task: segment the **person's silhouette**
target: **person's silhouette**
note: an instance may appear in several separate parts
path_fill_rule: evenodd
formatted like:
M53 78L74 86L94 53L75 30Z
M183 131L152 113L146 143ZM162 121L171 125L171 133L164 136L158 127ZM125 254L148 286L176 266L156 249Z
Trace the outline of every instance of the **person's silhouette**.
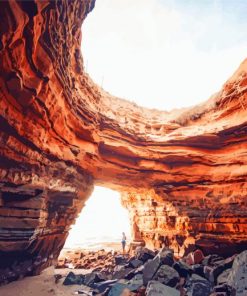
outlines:
M126 236L124 232L122 234L122 241L121 242L122 246L123 254L125 254L126 238Z

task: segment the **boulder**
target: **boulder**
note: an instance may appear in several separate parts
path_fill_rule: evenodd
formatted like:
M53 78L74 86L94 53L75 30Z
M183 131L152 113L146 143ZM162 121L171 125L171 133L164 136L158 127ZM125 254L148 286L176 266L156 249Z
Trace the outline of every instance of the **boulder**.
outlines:
M117 272L125 269L127 266L123 265L117 265L115 266L114 267L113 272Z
M216 283L217 281L218 276L226 270L232 267L235 256L233 256L222 260L216 261L214 262L215 266L211 268L212 269L206 267L204 270L206 276L212 283Z
M143 279L142 275L139 274L137 275L129 281L121 280L113 284L109 291L108 296L120 296L127 294L128 296L128 292L136 291L143 286Z
M95 278L94 282L96 283L105 281L109 280L109 276L105 275L107 274L103 272L97 272Z
M231 286L236 289L236 296L246 296L247 294L247 250L246 250L236 256L233 263L232 268L229 274L227 284Z
M210 285L204 282L197 282L193 284L191 288L191 294L189 295L194 296L206 296L210 295L211 289Z
M77 293L78 294L86 296L93 296L98 294L98 292L93 290L88 290L85 288L78 290Z
M160 250L156 256L158 256L160 259L160 264L172 266L174 263L174 251L170 249L166 248L164 248Z
M125 278L125 276L129 274L132 270L133 272L133 268L127 267L125 267L118 271L115 271L112 276L112 279L120 279Z
M114 257L115 263L116 265L125 264L127 260L126 259L125 257L121 255L118 255Z
M179 291L175 289L160 283L161 282L155 281L150 281L148 284L146 291L146 295L149 296L180 296L180 292Z
M129 272L124 278L128 280L132 279L135 275L139 274L143 274L144 266L145 265L141 265L141 266L135 269L131 269L133 270Z
M204 261L204 256L203 252L199 249L195 250L195 251L190 253L186 256L185 260L188 265L193 265L202 263L203 259Z
M135 251L135 255L136 259L138 259L142 261L144 263L150 259L153 259L155 256L156 255L154 251L147 249L149 248L141 247L137 247Z
M127 285L124 283L115 283L111 288L109 291L108 296L121 296L123 292L123 291L127 289Z
M90 287L94 285L93 284L98 280L96 280L97 278L97 274L94 272L90 272L92 273L89 273L84 276L84 280L83 284Z
M201 263L205 266L214 266L215 264L215 262L219 261L224 260L224 258L219 256L220 255L214 254L210 254L212 255L209 255L205 257L204 258Z
M149 260L144 264L143 273L144 284L146 285L153 277L156 272L161 265L165 265L172 266L174 263L173 255L173 251L169 249L165 248L164 248L160 250L154 258Z
M199 264L203 261L204 257L204 256L203 252L199 249L195 250L197 251L194 251L193 255L194 263L192 264Z
M216 286L213 288L213 292L216 293L223 293L227 296L234 296L236 295L236 291L235 288L232 287L227 284L223 284L221 285Z
M93 285L93 288L99 291L99 293L103 293L109 288L113 286L113 284L114 284L118 281L116 280L109 280L107 281L96 283Z
M197 265L193 265L191 266L193 273L194 273L200 276L205 277L204 268L204 266L200 264L195 264Z
M127 286L130 291L136 291L143 286L143 276L142 274L139 274L135 275L132 279L127 282Z
M143 274L143 278L144 284L145 285L151 280L158 269L160 265L160 260L159 256L157 256L153 259L151 259L144 264Z
M195 296L206 296L210 295L212 287L211 283L206 279L198 275L194 274L193 274L187 282L186 285L187 288L189 293L188 295Z
M186 264L191 265L195 264L194 263L193 252L192 252L188 254L184 259L186 263Z
M65 279L63 283L63 285L82 285L84 282L84 275L76 275L72 272L69 272Z
M180 278L178 272L174 269L171 267L167 265L161 265L153 278L155 280L161 282L161 283L171 287L175 287L179 281Z
M228 281L228 277L231 271L231 269L226 269L225 271L220 274L217 278L217 284L220 285L224 283L227 283Z
M174 263L172 267L177 271L180 277L186 278L193 273L193 271L191 267L181 260L178 260L180 261Z
M141 260L135 259L133 259L129 261L128 266L134 268L136 268L144 264L143 263Z
M213 270L214 268L210 266L204 266L203 273L204 271L205 277L206 278L212 283L216 282L215 281L213 273Z

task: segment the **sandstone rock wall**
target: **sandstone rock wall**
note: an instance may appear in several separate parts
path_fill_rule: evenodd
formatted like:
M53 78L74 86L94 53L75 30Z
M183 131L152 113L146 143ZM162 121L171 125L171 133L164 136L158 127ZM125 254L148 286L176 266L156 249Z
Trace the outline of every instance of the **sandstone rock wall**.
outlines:
M89 196L94 184L106 186L123 192L123 202L131 213L135 239L144 239L149 246L164 243L174 247L181 254L194 243L205 249L232 252L240 248L246 248L246 217L247 125L246 121L247 111L247 61L243 62L240 67L217 94L199 106L169 112L145 109L127 101L114 97L95 84L84 70L80 47L82 22L94 6L94 0L56 1L13 1L0 1L0 196L0 255L4 262L0 267L4 276L1 280L18 277L18 272L24 269L26 273L35 273L56 258L68 234L68 230Z

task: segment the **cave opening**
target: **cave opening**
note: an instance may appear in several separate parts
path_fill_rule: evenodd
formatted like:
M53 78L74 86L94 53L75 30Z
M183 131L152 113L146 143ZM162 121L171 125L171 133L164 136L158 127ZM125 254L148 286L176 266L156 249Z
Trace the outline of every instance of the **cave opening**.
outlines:
M138 0L134 1L118 0L103 0L96 2L93 10L84 21L82 28L83 38L81 47L85 70L96 83L108 92L118 97L132 101L143 107L169 111L179 108L189 107L203 102L220 89L223 84L231 75L246 55L246 35L245 24L238 21L241 17L242 13L239 7L230 3L224 5L220 2L213 3L199 1L184 7L181 1Z
M129 243L131 239L130 222L128 210L124 208L121 202L121 197L119 192L103 187L95 186L92 194L86 203L77 219L75 224L72 226L65 244L64 249L74 249L78 248L92 250L98 250L103 249L110 250L114 249L118 250L121 246L121 238L122 232L125 232L127 239L127 243Z

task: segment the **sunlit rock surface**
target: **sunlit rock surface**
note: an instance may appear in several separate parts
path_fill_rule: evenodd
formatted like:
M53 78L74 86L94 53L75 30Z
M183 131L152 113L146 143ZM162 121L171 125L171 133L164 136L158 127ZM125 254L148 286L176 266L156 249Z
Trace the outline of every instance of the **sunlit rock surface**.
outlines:
M17 278L21 275L36 273L56 259L66 239L68 231L90 194L94 184L106 186L121 191L123 203L131 213L134 240L143 240L150 246L170 245L180 256L195 244L199 246L206 252L233 253L247 247L247 204L246 200L247 158L247 61L243 62L238 70L226 83L221 90L206 102L196 107L169 112L145 109L127 101L114 97L95 84L84 71L80 49L81 39L81 25L86 16L94 7L94 0L69 1L18 1L0 2L0 189L0 282Z

